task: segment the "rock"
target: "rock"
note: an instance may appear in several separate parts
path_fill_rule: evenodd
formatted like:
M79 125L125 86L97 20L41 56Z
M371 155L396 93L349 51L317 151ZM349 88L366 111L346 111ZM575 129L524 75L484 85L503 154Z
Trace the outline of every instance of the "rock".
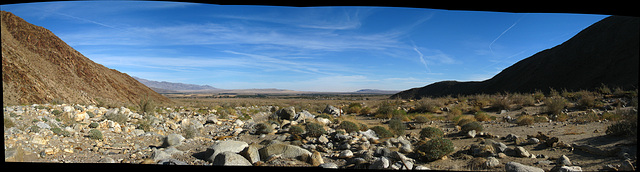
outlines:
M626 160L622 162L619 169L621 171L635 171L635 169L633 165L630 160Z
M242 151L247 147L249 146L247 143L242 141L227 140L225 141L219 141L215 143L206 150L205 156L206 156L208 161L213 162L218 154L220 153L230 151L228 152L238 153Z
M175 134L170 134L165 137L163 142L162 147L171 147L180 145L185 139L182 135L173 133Z
M554 162L547 160L541 160L543 161L538 161L533 164L544 165L549 165Z
M550 171L551 172L582 172L582 171L581 167L577 166L557 166L553 167Z
M416 166L415 166L413 170L432 170L430 168L420 165Z
M531 155L526 149L520 146L517 146L515 150L517 156L522 157L530 157Z
M350 150L345 150L341 152L338 157L339 158L345 159L350 158L354 156L353 152Z
M369 169L374 169L376 170L385 169L389 167L390 163L388 159L384 157L381 157L373 161L369 167Z
M324 164L324 161L320 152L316 151L314 151L311 156L310 158L310 162L309 163L314 166L319 166L320 164Z
M334 163L326 163L319 165L319 167L331 169L337 169L338 167L338 165Z
M522 138L516 138L515 140L515 144L518 145L522 146L523 145L527 145L528 143L526 139Z
M498 166L499 164L500 166L500 163L498 159L494 157L488 157L486 162L485 163L485 167L488 168L493 168Z
M157 161L165 159L171 159L172 157L173 156L169 153L165 151L158 149L154 149L152 154L151 155L151 159L152 159L157 162Z
M556 166L571 166L572 164L570 160L566 155L563 155L557 159L556 162Z
M89 119L89 115L84 111L82 112L80 112L74 115L74 120L77 122L84 121L85 119Z
M508 157L506 154L501 152L502 153L498 153L497 156L498 158L503 159Z
M322 134L324 135L319 136L317 140L319 143L323 144L327 144L329 141L327 137L325 136L327 135Z
M543 169L531 166L524 165L517 162L509 162L505 164L505 171L508 172L545 172Z
M497 152L499 153L502 152L506 151L507 147L508 148L504 143L500 142L493 142L492 145L496 151Z
M323 113L332 114L330 115L336 116L340 116L342 114L342 110L335 107L331 105L327 105L325 109L321 112Z
M520 137L514 134L507 134L509 135L505 136L506 141L514 141L518 138Z
M251 164L258 162L256 161L260 161L260 157L257 146L255 145L248 145L244 150L240 152L240 156L241 155L247 159Z
M291 106L289 107L288 107L281 109L277 111L276 112L277 117L280 119L290 120L295 119L297 114L295 112L295 107Z
M276 144L271 144L259 149L260 156L263 161L269 157L270 155L281 154L283 158L294 158L303 161L307 161L311 154L308 150L301 148L297 146L280 143L274 143Z
M478 157L485 157L492 156L495 154L495 150L493 146L489 145L480 145L474 144L470 146L470 150L472 155Z
M213 162L213 165L218 166L250 166L253 164L250 162L244 157L236 153L235 153L228 151L224 151L226 152L219 153L215 158Z
M14 147L6 149L5 150L5 162L22 162L24 159L25 153L24 149L20 146L16 147Z
M183 161L182 161L175 159L165 159L158 161L157 165L158 164L163 165L189 165L189 164Z
M466 133L468 137L474 138L476 135L476 131L474 130L470 130L472 131L469 131Z
M377 140L380 138L378 138L376 133L374 133L376 132L370 129L369 129L365 131L359 131L359 134L361 134L370 140L373 139Z
M35 125L40 128L43 129L51 129L51 126L42 121L40 121L35 124Z
M315 115L314 115L309 112L305 110L302 110L302 111L298 113L297 117L299 117L294 121L301 122L308 120L311 120L315 118Z
M113 159L109 157L105 157L100 159L99 159L97 163L115 163L117 162Z
M331 123L331 120L330 120L326 118L318 117L319 118L315 118L317 122L322 123L320 124L326 125Z
M540 143L540 140L537 138L530 138L528 139L527 140L527 144L536 144Z

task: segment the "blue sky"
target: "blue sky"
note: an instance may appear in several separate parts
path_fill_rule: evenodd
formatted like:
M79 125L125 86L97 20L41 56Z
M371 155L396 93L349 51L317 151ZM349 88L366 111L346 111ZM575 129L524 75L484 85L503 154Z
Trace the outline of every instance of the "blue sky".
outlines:
M551 13L514 13L475 11L462 11L416 8L382 7L288 7L202 4L177 2L123 1L63 1L1 5L2 10L9 11L33 24L47 28L71 46L93 61L129 75L152 80L206 85L226 89L275 88L303 91L355 91L361 89L404 90L446 80L469 81L480 81L488 79L507 67L540 51L559 45L590 25L608 16L606 15Z

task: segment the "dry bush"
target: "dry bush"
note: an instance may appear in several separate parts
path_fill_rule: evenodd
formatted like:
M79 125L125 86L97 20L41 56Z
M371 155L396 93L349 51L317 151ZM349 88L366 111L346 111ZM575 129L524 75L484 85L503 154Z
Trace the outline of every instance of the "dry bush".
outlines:
M427 112L436 113L442 106L443 108L444 104L443 100L440 99L424 98L417 101L416 102L415 108L412 112L423 113Z
M491 100L492 108L497 111L505 110L509 110L511 109L510 107L512 103L512 102L508 96L503 96L505 97L499 96L492 99Z
M550 97L545 99L546 111L547 112L551 114L558 115L560 115L562 111L568 104L568 102L562 97L557 96L553 97Z
M513 104L521 106L532 106L534 105L536 100L535 96L531 95L521 94L512 94L510 98L511 99Z
M490 121L491 119L491 118L486 112L480 111L481 112L476 112L474 116L474 118L478 121Z
M527 115L523 115L519 116L516 120L516 123L521 126L524 125L530 125L534 123L535 121L533 116Z
M595 107L597 103L596 100L596 96L591 92L586 91L582 90L584 91L580 91L575 94L575 98L578 100L577 102L579 106L583 109L590 109Z

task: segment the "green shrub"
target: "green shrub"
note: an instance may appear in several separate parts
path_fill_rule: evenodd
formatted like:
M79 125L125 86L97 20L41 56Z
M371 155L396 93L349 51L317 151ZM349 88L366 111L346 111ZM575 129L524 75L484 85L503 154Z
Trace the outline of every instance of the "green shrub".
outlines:
M104 117L109 120L116 122L120 124L125 124L127 122L128 118L125 114L117 113L111 113L109 114L105 114Z
M67 137L71 135L68 131L65 131L57 127L49 129L55 134L64 136L68 136Z
M95 128L99 127L99 124L95 122L91 122L93 123L90 123L88 127L91 128Z
M424 98L422 99L421 99L416 102L416 106L413 112L422 113L429 112L433 113L437 112L440 108L440 107L444 106L444 102L439 101L438 99Z
M437 138L433 139L418 145L416 149L416 152L419 156L419 158L425 161L434 161L439 159L453 152L454 151L454 147L452 142L448 139L440 138Z
M9 128L14 127L15 125L15 124L12 119L5 116L4 119L4 127Z
M258 123L257 125L256 123L255 129L255 133L258 134L268 134L272 132L273 132L274 129L273 128L271 124L267 123Z
M390 118L393 116L391 115L394 109L392 102L384 101L379 106L376 112L376 118Z
M483 125L478 122L475 121L468 123L462 126L461 129L465 133L469 131L474 130L477 132L481 132L483 129Z
M371 108L369 107L364 107L360 110L360 114L365 115L372 114L373 112Z
M359 103L350 103L346 111L348 113L354 113L359 114L362 108L361 104Z
M102 140L103 139L103 135L101 131L97 129L91 129L89 132L89 133L88 137L92 139L98 140Z
M393 137L393 135L389 130L384 127L380 126L375 126L370 129L372 130L376 133L379 138L386 138Z
M567 100L561 97L552 97L550 98L545 99L546 110L547 112L552 114L557 115L561 114L562 110L567 106Z
M368 130L368 126L367 125L363 123L359 123L359 130L362 131L367 131Z
M418 117L417 115L414 119L416 123L425 123L430 121L429 118L425 117L427 116L420 115Z
M40 127L37 126L37 125L33 125L29 128L30 132L34 133L38 133L40 131Z
M154 112L155 106L152 99L151 99L147 96L143 96L145 97L141 98L137 105L138 106L140 110L139 112L142 113L149 113Z
M535 121L533 116L527 115L523 115L519 116L516 120L516 122L517 124L522 126L523 125L530 125L534 123Z
M486 114L488 113L481 111L477 112L476 112L474 116L474 117L476 120L477 121L490 121L491 119L489 115Z
M60 115L62 112L62 111L55 109L57 110L53 110L51 113L56 116Z
M403 135L405 131L406 127L402 120L396 118L389 121L389 127L392 132L397 135Z
M295 125L293 126L291 126L288 131L289 131L290 134L295 135L300 135L304 133L304 129L302 127Z
M607 127L606 134L612 136L637 136L637 121L628 121L624 120L626 121L620 121Z
M318 123L308 123L305 125L305 129L307 136L316 137L318 137L322 135L322 134L326 134L326 131L322 125Z
M346 132L349 133L357 131L359 131L359 127L356 123L349 121L345 121L341 122L338 128L343 129L345 129Z
M445 134L444 133L441 129L433 127L427 127L422 129L421 130L419 134L420 134L420 138L430 138L432 139L441 137Z
M459 116L459 117L456 124L459 126L463 126L469 123L476 121L476 119L475 118L471 118L462 116Z

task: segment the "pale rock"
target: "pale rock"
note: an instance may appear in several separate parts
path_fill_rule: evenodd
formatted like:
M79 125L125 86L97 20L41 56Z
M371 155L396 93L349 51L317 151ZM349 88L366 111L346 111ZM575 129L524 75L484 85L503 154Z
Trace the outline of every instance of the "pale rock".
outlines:
M341 152L338 157L339 158L345 159L350 158L354 156L353 152L350 150L345 150Z
M337 169L338 167L338 165L334 163L324 163L318 166L322 168L333 169Z
M251 144L253 145L248 145L241 153L240 151L240 155L244 156L250 163L255 163L259 161L260 161L260 156L257 148L256 145L255 145Z
M249 146L246 142L240 141L231 140L227 140L225 141L220 141L216 142L206 150L206 156L208 161L212 162L214 161L216 156L220 153L230 151L228 152L238 153L242 151L247 147Z
M505 171L508 172L545 172L543 169L536 167L524 165L517 162L509 162L505 164Z
M563 155L559 157L556 161L556 166L571 166L572 164L570 160L566 155Z
M485 163L485 167L489 168L493 168L498 166L499 164L500 166L500 163L498 159L494 157L488 157L486 162Z
M373 169L377 170L384 169L388 168L390 164L389 160L383 156L373 161L369 167L369 169Z
M474 138L476 135L477 134L475 130L470 130L472 131L468 131L467 134L468 137Z
M520 157L530 157L531 155L526 149L520 146L517 146L515 150L516 151L516 155L518 155Z
M163 147L171 147L180 145L185 139L182 135L173 133L166 136L163 140L162 148Z
M253 164L250 162L244 157L238 154L232 152L226 151L216 155L215 159L213 161L213 165L216 166L250 166Z
M320 152L316 151L314 151L311 156L310 160L310 164L312 164L312 166L319 166L320 164L324 164L324 161L322 156Z

